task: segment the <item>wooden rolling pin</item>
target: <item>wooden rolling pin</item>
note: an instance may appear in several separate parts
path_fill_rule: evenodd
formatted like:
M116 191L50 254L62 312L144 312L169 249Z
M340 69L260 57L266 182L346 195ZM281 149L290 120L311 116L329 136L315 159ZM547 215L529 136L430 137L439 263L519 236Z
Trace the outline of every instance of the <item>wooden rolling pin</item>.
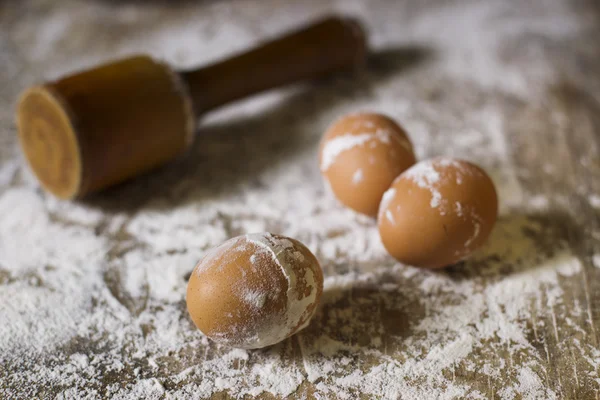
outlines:
M228 59L194 71L175 72L169 66L142 55L111 63L26 90L18 103L17 121L21 146L32 169L45 189L62 199L78 198L124 181L163 164L189 148L194 138L195 127L198 116L225 103L278 86L306 79L319 77L347 68L362 64L366 55L365 35L359 24L351 19L332 17Z

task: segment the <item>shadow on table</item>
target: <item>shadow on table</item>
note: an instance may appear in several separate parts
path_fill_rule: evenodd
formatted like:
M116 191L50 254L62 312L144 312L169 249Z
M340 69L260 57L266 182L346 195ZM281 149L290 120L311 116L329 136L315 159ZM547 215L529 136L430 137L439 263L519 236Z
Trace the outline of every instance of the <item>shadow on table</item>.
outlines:
M557 210L526 213L513 213L499 218L495 227L485 246L480 250L472 255L470 259L439 271L450 278L458 281L467 279L500 277L537 268L543 265L566 251L581 240L581 229L570 215Z
M359 352L372 350L374 357L378 358L384 355L393 354L401 343L414 335L414 329L426 315L427 311L422 301L409 289L406 293L399 289L400 285L392 288L391 284L393 280L397 285L402 280L391 276L386 278L384 273L371 282L353 282L350 286L326 289L318 309L308 327L300 333L285 341L294 349L292 357L302 365L302 358L312 356L328 358L332 356L341 357L353 357Z
M218 123L202 124L192 148L183 156L168 165L148 174L88 198L84 203L110 211L132 211L142 206L159 209L168 208L187 203L205 200L223 193L235 192L236 186L242 183L258 186L262 185L258 177L262 171L273 168L288 157L316 147L325 125L315 127L315 122L323 112L349 100L363 97L371 91L375 85L425 61L432 55L428 49L417 47L404 47L395 49L387 49L375 53L370 57L366 70L353 75L348 74L321 80L305 88L301 86L297 91L264 112L250 116L236 115Z
M557 211L548 212L516 213L507 215L500 218L486 246L466 261L441 270L425 270L415 269L406 274L390 267L382 267L373 272L357 271L352 275L340 276L339 283L331 285L325 290L321 304L310 325L301 335L305 343L309 343L309 353L326 356L346 354L350 356L360 350L376 350L376 356L391 354L398 349L403 349L407 340L411 343L427 334L423 329L415 329L426 318L437 325L436 318L453 318L442 311L448 306L464 304L468 299L463 291L466 282L470 289L480 293L489 285L516 274L526 274L551 263L557 267L571 261L570 251L582 238L581 230L568 214ZM447 329L442 321L440 329Z

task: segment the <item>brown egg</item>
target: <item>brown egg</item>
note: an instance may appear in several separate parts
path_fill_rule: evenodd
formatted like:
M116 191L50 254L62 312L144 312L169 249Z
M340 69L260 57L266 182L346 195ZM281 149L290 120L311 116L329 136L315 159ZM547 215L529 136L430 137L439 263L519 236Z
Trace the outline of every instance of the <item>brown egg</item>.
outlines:
M438 158L418 163L399 176L384 194L378 216L378 226L381 239L388 252L395 258L404 263L420 267L437 268L455 263L465 258L484 243L490 234L497 218L498 202L494 184L486 173L474 164L461 160L449 158Z
M281 341L305 327L314 313L323 289L323 275L317 260L310 250L297 240L269 233L255 233L232 238L208 252L198 264L190 277L187 289L187 307L194 324L209 338L223 345L242 348L261 348Z
M383 194L398 175L414 164L416 160L411 143L403 129L391 119L381 114L369 113L358 113L345 116L338 120L326 131L320 146L319 159L321 172L339 201L348 207L360 213L375 217Z

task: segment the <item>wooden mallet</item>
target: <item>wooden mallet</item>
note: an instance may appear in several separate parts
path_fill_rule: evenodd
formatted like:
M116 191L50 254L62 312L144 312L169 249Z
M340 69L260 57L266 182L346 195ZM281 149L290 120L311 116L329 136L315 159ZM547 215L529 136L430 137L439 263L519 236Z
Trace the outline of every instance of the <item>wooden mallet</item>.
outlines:
M365 34L358 23L351 19L332 17L265 44L247 52L197 70L177 72L165 64L142 55L104 65L26 90L18 103L17 121L21 146L32 169L44 188L58 197L65 199L78 198L124 181L166 163L190 147L193 141L198 116L228 102L275 87L305 79L321 77L337 71L362 64L366 56Z

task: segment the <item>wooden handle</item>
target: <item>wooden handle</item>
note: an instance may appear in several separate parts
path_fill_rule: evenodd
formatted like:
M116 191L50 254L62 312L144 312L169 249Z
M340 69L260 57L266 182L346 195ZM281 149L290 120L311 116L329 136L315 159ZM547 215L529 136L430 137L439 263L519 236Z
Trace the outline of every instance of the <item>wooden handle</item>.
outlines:
M317 78L339 70L360 65L364 62L366 54L365 33L354 19L331 17L242 54L195 71L181 72L182 76L188 85L196 114L200 114L231 101L272 88L306 79Z
M80 197L113 185L162 165L190 146L193 139L195 116L230 101L271 88L303 79L319 77L344 68L361 64L365 57L365 39L361 28L352 19L330 18L225 61L194 71L178 73L146 56L133 57L104 65L31 88L24 93L19 103L17 119L22 147L32 168L45 188L59 197L67 199Z

